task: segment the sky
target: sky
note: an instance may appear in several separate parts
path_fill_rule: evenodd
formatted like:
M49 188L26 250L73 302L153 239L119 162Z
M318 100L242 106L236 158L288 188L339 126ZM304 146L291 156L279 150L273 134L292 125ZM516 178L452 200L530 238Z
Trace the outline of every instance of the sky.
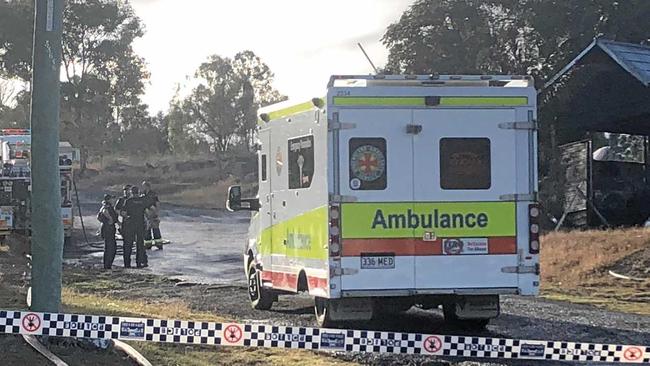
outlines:
M135 51L146 60L151 76L143 101L150 106L150 114L166 110L179 82L183 84L211 54L230 57L243 50L252 50L266 62L275 74L274 86L282 93L299 102L323 95L330 75L339 74L372 74L372 68L356 44L361 43L377 67L385 65L388 52L380 41L388 25L396 21L414 0L155 0L131 0L132 6L145 25L146 34L134 44Z

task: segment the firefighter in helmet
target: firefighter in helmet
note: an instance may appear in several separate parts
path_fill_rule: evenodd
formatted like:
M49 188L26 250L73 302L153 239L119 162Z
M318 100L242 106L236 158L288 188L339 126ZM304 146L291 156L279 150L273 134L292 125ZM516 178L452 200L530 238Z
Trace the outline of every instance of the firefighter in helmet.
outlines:
M157 194L152 190L151 185L148 181L143 181L142 184L143 194L146 204L146 209L145 214L147 223L147 227L145 230L145 246L149 248L155 245L159 249L163 249L163 240L161 234L160 227L159 206L160 202Z

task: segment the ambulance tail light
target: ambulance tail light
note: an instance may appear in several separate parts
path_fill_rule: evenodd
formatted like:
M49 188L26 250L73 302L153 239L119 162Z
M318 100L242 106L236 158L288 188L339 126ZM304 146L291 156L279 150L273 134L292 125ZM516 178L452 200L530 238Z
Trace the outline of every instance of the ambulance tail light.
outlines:
M340 226L340 207L336 205L331 205L329 211L329 251L331 257L340 257L341 253Z
M539 223L540 211L538 204L530 204L529 207L529 252L532 254L538 254L540 251L540 227Z

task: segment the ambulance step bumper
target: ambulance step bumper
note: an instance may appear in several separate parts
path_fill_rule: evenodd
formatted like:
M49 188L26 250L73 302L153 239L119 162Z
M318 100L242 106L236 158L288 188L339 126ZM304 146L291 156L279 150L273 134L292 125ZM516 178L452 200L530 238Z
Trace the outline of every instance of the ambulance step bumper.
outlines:
M345 290L341 291L341 296L346 298L355 297L401 297L423 295L514 295L519 294L519 288L466 288L464 289L409 289L387 290Z

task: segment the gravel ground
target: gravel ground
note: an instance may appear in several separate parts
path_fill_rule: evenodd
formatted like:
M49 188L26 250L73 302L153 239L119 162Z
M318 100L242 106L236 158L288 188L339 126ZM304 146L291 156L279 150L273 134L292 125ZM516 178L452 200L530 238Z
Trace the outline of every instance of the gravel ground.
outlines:
M502 302L502 315L490 323L485 331L470 334L465 330L455 328L445 324L440 311L428 311L414 309L390 318L364 325L350 324L351 328L452 335L470 335L524 339L580 341L584 342L650 345L650 317L637 315L609 312L589 306L518 297L505 297ZM271 311L257 311L241 305L247 302L245 288L219 289L220 301L212 306L213 311L246 321L307 326L314 326L314 321L311 298L302 296L283 296ZM376 365L435 365L431 357L393 356L360 354L343 356L340 358ZM546 365L563 363L522 361L504 363L511 365ZM473 363L455 363L450 364L469 365Z
M153 251L150 260L151 268L140 272L117 270L111 275L124 285L121 290L111 289L112 296L147 298L176 299L189 302L193 308L245 322L259 322L285 325L314 326L313 301L307 296L281 296L271 311L256 311L249 307L241 266L238 259L247 226L244 219L226 216L222 213L198 211L170 207L163 219L163 232L172 232L177 241L163 251L165 258ZM485 331L471 334L444 324L440 311L427 311L416 309L362 326L366 329L453 335L470 335L524 339L554 340L625 344L650 345L650 317L602 310L590 306L515 296L502 298L502 315L490 323ZM431 357L398 355L345 354L337 357L346 360L375 365L550 365L566 363L542 361L500 361L493 363L478 363L455 359L435 359ZM96 268L99 264L96 250L73 249L67 252L68 262ZM176 281L165 280L157 284L136 279L143 274L177 278ZM186 287L174 286L175 282L196 279L206 279L207 284ZM186 271L184 263L185 258L201 258ZM227 229L227 235L217 235L218 229L206 230L210 225ZM182 252L181 261L175 265L173 251ZM351 328L360 329L360 324L349 324ZM182 242L183 238L191 239L187 246Z
M469 335L525 339L555 340L648 345L650 341L650 317L606 311L589 306L514 296L504 298L502 302L502 315L490 323L486 330L469 334L466 330L455 328L444 323L440 311L427 311L416 309L368 324L349 324L349 328L452 335ZM102 290L87 286L89 276L99 279L101 283L106 283L105 279L110 278L114 281L110 286L111 295L120 298L143 298L153 301L177 300L189 303L193 309L212 313L242 322L281 325L314 326L312 300L306 296L281 296L271 311L255 311L249 306L245 287L234 285L200 285L178 286L178 280L171 280L142 271L121 269L111 272L78 267L67 270L66 284L82 292L86 291L96 293ZM421 356L361 354L341 354L336 357L344 360L373 365L471 365L478 364L456 358L443 359ZM567 363L524 361L498 361L490 365L561 365Z

